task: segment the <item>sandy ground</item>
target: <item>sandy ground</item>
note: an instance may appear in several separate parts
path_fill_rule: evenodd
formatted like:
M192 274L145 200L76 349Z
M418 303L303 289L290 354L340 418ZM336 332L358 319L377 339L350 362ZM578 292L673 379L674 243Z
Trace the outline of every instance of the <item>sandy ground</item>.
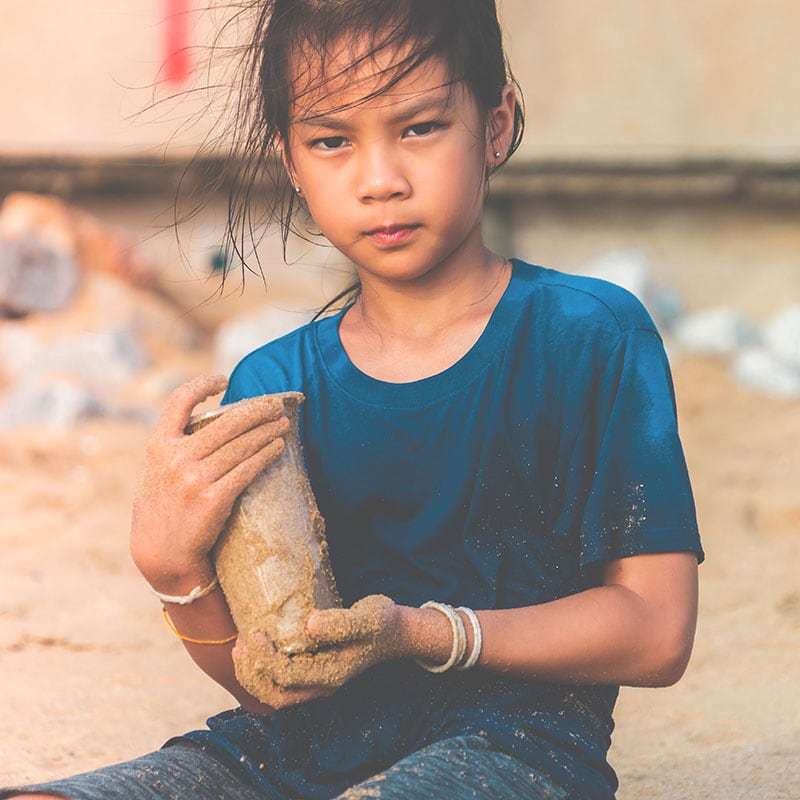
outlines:
M128 514L148 428L144 423L93 420L68 431L17 430L0 432L0 554L0 707L3 717L0 745L0 783L38 779L88 769L154 749L172 734L201 725L207 716L231 705L228 697L193 666L177 641L164 626L157 601L148 592L127 557ZM700 623L693 661L682 683L668 690L622 690L611 759L621 778L620 800L698 798L785 800L800 798L800 546L800 404L767 398L734 387L723 363L684 356L674 363L684 440L694 482L708 560L703 566Z

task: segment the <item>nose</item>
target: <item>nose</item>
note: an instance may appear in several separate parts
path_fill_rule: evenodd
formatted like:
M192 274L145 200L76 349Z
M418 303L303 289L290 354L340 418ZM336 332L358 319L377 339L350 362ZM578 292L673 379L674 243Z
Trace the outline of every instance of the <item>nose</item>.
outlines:
M362 151L358 160L358 196L361 202L385 202L392 199L403 199L411 194L411 184L399 156L393 149L382 144L375 144Z

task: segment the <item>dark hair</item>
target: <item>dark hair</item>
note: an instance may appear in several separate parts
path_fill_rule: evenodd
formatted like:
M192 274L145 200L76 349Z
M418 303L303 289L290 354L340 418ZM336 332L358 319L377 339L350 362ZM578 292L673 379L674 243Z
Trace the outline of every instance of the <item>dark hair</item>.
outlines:
M347 66L347 70L384 52L403 56L382 72L379 88L359 102L384 93L432 57L444 59L452 86L464 82L484 113L500 105L504 86L514 81L504 53L495 0L265 0L247 5L247 10L255 14L253 35L242 65L234 121L234 149L232 187L229 199L228 230L230 246L246 266L245 242L263 223L253 218L251 204L255 192L265 179L277 190L267 213L280 222L284 252L290 232L304 235L294 223L299 203L288 176L274 157L278 141L287 141L291 106L298 100L296 75L302 71L303 94L322 90L342 73L328 74L328 56L344 37L359 36L358 60ZM519 147L524 127L524 116L521 101L516 106L513 137L504 161ZM353 286L325 307L353 294Z

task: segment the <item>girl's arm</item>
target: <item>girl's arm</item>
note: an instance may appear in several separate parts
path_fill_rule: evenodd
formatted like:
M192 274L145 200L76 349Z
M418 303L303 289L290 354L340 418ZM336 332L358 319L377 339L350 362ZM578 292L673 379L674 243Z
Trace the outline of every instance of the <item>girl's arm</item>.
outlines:
M643 554L607 563L602 586L544 604L509 610L476 611L483 633L483 646L477 667L520 677L530 677L551 682L618 684L638 686L668 686L681 678L691 654L697 615L697 559L693 553ZM453 638L448 621L439 612L402 608L405 646L413 656L444 662L449 654ZM471 646L471 626L465 626Z
M151 587L161 594L181 596L209 583L214 574L209 555L238 496L283 449L283 439L289 424L280 401L273 398L260 398L242 407L234 409L188 437L184 431L195 405L226 389L225 378L203 376L181 387L171 394L146 448L146 461L134 502L130 541L133 560ZM220 588L188 605L164 604L171 621L183 637L205 641L229 639L236 631ZM198 665L247 707L265 713L271 710L254 700L236 681L232 658L233 644L195 644L184 640L184 646Z
M667 553L635 556L610 562L605 566L603 586L552 602L511 610L476 610L483 632L483 648L476 668L555 682L598 683L658 686L672 684L683 674L692 646L697 610L697 561L693 553ZM209 554L240 492L281 452L288 421L279 402L268 398L233 411L189 437L183 431L195 405L225 388L225 379L204 377L182 387L171 395L147 448L147 461L134 505L130 548L135 562L151 586L162 594L183 595L208 583L213 574ZM333 645L324 658L339 660L346 680L380 660L409 657L444 663L453 647L449 621L437 610L397 606L386 598L368 598L352 609L316 612L308 627L321 643ZM260 704L239 685L234 672L234 644L196 644L183 640L187 650L198 665L248 709L261 713L330 693L335 688L308 669L294 676L291 686L277 687L269 705ZM183 637L208 641L227 639L237 632L219 588L189 605L166 605L172 622Z
M476 668L557 683L662 686L674 684L684 672L692 649L697 612L697 557L691 552L639 555L610 562L605 566L603 585L552 602L509 610L477 610L484 642ZM396 606L385 598L369 597L351 609L314 612L308 627L322 644L338 647L340 661L351 660L355 672L375 661L399 657L416 658L439 664L447 662L453 643L452 625L438 610ZM297 675L290 692L275 698L276 706L302 701L291 694L320 682L313 668ZM472 651L472 627L464 619L468 642L467 653ZM379 617L378 625L368 624Z

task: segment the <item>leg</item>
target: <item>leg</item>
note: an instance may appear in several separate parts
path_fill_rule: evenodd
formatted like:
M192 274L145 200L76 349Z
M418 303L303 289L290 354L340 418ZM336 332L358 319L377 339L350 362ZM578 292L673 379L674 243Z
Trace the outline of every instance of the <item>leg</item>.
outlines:
M9 798L9 800L65 800L65 796L61 795L42 793L30 793L26 792L20 793L15 793L14 790L4 790L0 797L5 798Z
M458 798L462 800L565 800L567 793L523 762L495 749L493 745L480 736L460 736L438 742L407 757L382 773L346 791L338 800L366 800L373 798L384 800L437 800L441 798Z
M266 800L260 793L198 747L182 743L133 760L80 775L32 786L0 789L0 800L7 798L31 800L136 800Z

